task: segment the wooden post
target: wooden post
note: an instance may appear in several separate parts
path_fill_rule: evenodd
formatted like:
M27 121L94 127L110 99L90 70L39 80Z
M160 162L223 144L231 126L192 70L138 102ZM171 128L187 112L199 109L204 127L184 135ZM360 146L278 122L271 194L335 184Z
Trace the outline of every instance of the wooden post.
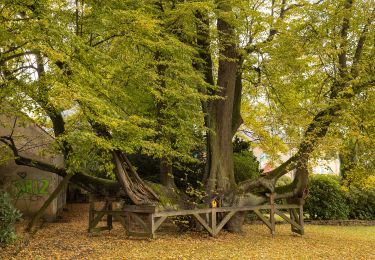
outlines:
M303 208L303 204L300 204L299 211L299 224L302 228L301 233L300 231L301 236L304 235L304 221Z
M217 215L216 208L212 208L211 215L211 222L212 236L215 236L216 234L217 219Z
M107 224L108 230L111 230L113 228L112 221L112 214L108 213L107 216ZM108 200L107 201L106 203L108 203L107 205L107 209L108 211L112 211L113 210L112 201Z
M89 197L90 206L89 211L89 233L91 233L93 227L92 224L93 219L94 221L95 214L94 212L95 208L94 195L90 194Z
M296 209L292 208L294 209L290 209L289 211L291 220L296 222L299 223L298 215ZM296 228L291 224L291 230L292 232L296 232Z
M303 235L304 233L304 224L303 209L304 199L302 198L293 198L288 200L288 203L290 203L298 205L298 208L291 208L289 209L290 215L290 219L292 220L291 227L291 231L298 234Z
M149 227L150 237L151 238L155 238L155 232L154 225L155 227L154 214L152 213L151 212L148 216Z
M276 235L275 234L275 208L274 197L274 193L270 193L269 195L270 201L270 216L271 232L272 236Z

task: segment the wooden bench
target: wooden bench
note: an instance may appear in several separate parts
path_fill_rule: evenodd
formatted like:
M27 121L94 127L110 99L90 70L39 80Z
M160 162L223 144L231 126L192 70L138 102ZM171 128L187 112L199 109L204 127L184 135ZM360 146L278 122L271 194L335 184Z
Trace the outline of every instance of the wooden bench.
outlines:
M155 238L155 233L164 221L169 217L190 215L196 218L197 220L212 237L216 236L236 212L253 211L259 218L270 230L271 234L275 236L275 215L278 215L291 225L292 232L302 235L304 234L303 205L303 199L295 200L293 204L276 204L274 200L274 194L269 194L269 204L256 206L207 208L180 210L167 210L159 211L155 206L141 205L143 206L133 205L126 205L119 209L113 209L113 203L120 201L115 198L102 198L94 196L90 196L89 227L88 232L94 232L112 229L112 221L114 217L124 228L129 236L138 237ZM107 216L106 226L101 227L97 227L98 223L102 220L105 215ZM269 218L265 217L261 210L269 210ZM96 209L95 202L101 202L102 206L101 209ZM290 217L287 216L283 210L289 210ZM220 219L217 218L220 212Z

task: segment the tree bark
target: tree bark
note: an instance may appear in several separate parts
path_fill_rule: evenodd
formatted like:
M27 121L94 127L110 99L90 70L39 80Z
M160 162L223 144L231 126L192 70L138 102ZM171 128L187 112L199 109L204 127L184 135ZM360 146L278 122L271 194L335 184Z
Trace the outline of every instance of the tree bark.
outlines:
M211 55L210 46L211 39L209 30L210 24L208 14L201 11L197 11L195 15L197 19L196 25L197 33L197 46L200 62L193 64L197 70L201 72L204 76L205 82L211 86L214 86L213 67L213 63ZM205 136L206 148L206 161L204 174L203 179L203 183L206 183L210 172L211 162L210 139L211 141L210 118L210 101L208 100L206 101L202 101L202 111L204 114L204 122L207 129ZM213 90L203 87L198 90L205 94L214 94Z
M137 174L128 160L120 151L113 151L112 153L115 166L115 173L118 181L132 202L137 205L148 204L155 204L158 200L158 196L153 192L151 188L149 188Z
M238 129L241 125L243 121L241 114L241 110L242 90L242 68L244 61L244 57L241 55L238 60L237 66L237 70L235 82L235 86L234 97L233 106L232 127L232 136L234 136Z
M222 98L211 101L209 124L214 133L209 136L210 152L211 163L210 172L206 187L208 194L219 193L226 193L231 191L235 186L233 159L232 130L232 123L233 107L237 69L237 56L235 40L235 35L233 26L227 21L221 17L217 20L217 27L219 35L219 44L220 48L219 57L218 80L217 83L219 90L217 94ZM231 6L223 3L220 7L222 11L227 13L231 11Z

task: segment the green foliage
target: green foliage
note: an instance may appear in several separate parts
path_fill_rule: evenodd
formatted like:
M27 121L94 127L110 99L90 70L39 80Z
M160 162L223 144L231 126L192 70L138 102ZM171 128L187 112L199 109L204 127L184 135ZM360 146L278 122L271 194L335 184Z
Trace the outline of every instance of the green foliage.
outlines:
M233 151L234 153L238 153L242 151L246 151L250 149L250 142L246 141L242 139L237 136L235 136L235 138L233 142Z
M375 220L375 187L368 189L362 189L355 186L351 186L347 194L348 205L350 209L349 216L351 219L370 220Z
M320 175L315 175L310 178L309 191L309 195L306 200L305 209L312 219L344 219L375 220L375 187L363 188L357 185L351 185L349 188L340 186L340 179L338 176Z
M187 162L192 160L191 152L202 144L203 116L201 109L201 101L208 98L201 90L208 88L201 75L193 66L196 61L197 52L191 45L186 43L181 33L177 35L175 26L195 32L195 17L192 11L208 7L204 2L200 4L191 2L178 6L166 4L160 11L156 4L145 1L75 1L40 1L30 4L19 1L6 1L2 7L0 34L1 51L0 66L1 75L8 75L0 78L0 94L1 100L0 113L6 113L12 116L26 112L30 119L56 136L55 148L61 152L65 143L71 148L65 164L71 172L79 171L94 174L111 175L113 166L109 152L115 149L119 149L127 153L135 153L139 151L153 158L165 158ZM111 133L111 138L105 138L94 131L90 125L94 122L98 123ZM51 120L61 116L64 121L58 130ZM162 66L164 73L159 73ZM37 63L37 58L43 62Z
M285 175L281 177L277 180L276 187L281 187L289 184L292 183L292 179L288 176Z
M259 163L256 159L256 158L251 151L242 151L238 153L234 153L234 167L235 179L237 183L245 180L257 178L260 174L259 165Z
M340 116L343 120L332 120L329 124L336 126L319 150L328 153L337 150L337 140L345 139L339 148L348 152L349 158L355 158L358 171L347 171L349 180L362 182L373 168L374 102L373 78L374 74L373 58L374 49L369 40L363 43L357 41L363 37L374 39L373 15L370 1L354 1L349 11L343 1L324 1L317 3L306 1L300 4L262 1L215 1L121 1L59 1L55 0L25 1L6 0L1 4L0 35L1 54L0 59L0 113L26 116L56 136L55 148L61 152L68 143L70 149L65 164L71 172L81 171L93 174L111 175L113 167L110 152L117 148L128 154L141 153L153 159L166 158L170 161L188 164L194 162L193 151L202 149L204 126L203 102L213 98L210 94L215 87L205 83L203 72L196 69L207 62L198 58L201 49L196 46L198 41L206 41L210 47L215 68L210 68L217 80L220 42L220 36L213 28L219 16L233 26L237 36L237 51L244 63L241 69L243 81L242 116L247 127L260 142L259 146L275 161L284 153L298 147L311 120L320 112L328 107L339 105L340 113L330 113L336 118ZM245 143L234 141L236 181L252 178L258 175L258 164ZM202 40L197 35L197 25L203 26L196 16L198 10L208 14L210 37ZM111 138L103 137L92 129L92 122L98 123L111 133ZM343 33L340 27L346 19L349 23L348 31ZM343 68L338 57L346 52L346 63ZM336 84L340 85L338 98L332 98ZM357 46L362 46L360 60L356 60ZM202 173L198 170L187 173L194 178ZM357 144L361 148L352 154L352 144ZM53 124L52 120L61 117L63 122ZM345 98L355 92L352 100ZM177 178L185 179L184 173Z
M16 238L16 234L15 232L14 225L21 217L21 213L13 206L11 197L8 193L2 190L0 190L0 245L3 244L7 244L13 242Z
M319 153L313 156L319 156L329 153L337 153L337 147L351 139L359 139L363 151L356 155L359 159L364 154L363 165L373 160L374 120L373 114L374 90L373 86L374 68L370 57L375 54L371 40L375 32L373 22L368 28L366 42L363 46L361 60L356 68L350 69L362 31L366 24L375 18L369 1L360 0L351 2L350 10L346 10L346 3L350 1L322 1L318 4L314 4L310 1L303 1L302 8L290 8L285 14L287 19L277 19L267 16L268 0L251 7L251 0L248 7L243 11L251 18L246 30L251 32L246 35L255 42L261 41L264 28L271 27L281 33L276 37L257 46L261 49L260 53L255 51L247 57L245 63L246 69L243 74L245 92L249 95L243 95L242 106L242 115L247 128L251 130L255 139L261 139L260 147L273 158L278 158L279 152L284 152L297 147L303 137L306 127L317 113L333 104L339 104L342 109L339 118L335 116L335 125L330 129L325 141L320 143ZM345 49L347 63L345 67L351 80L343 91L342 96L352 93L354 88L358 91L351 101L347 102L340 98L330 101L329 94L333 86L338 82L348 80L341 77L337 70L340 66L338 56ZM342 40L341 27L344 20L349 21L348 38ZM351 74L358 71L358 77ZM368 87L361 88L369 82ZM351 77L355 77L354 82Z
M310 218L315 219L320 219L324 220L333 219L347 219L349 215L349 207L346 200L345 192L341 189L340 184L337 178L327 175L314 175L310 177L309 188L309 194L306 200L305 211L309 214Z
M242 139L236 136L233 142L233 147L234 155L233 159L234 163L234 169L235 179L237 183L250 179L254 179L260 175L259 163L254 155L250 149L250 142Z
M364 165L364 158L362 158L361 161L354 162L344 173L343 175L344 183L348 186L357 186L361 188L367 188L374 187L375 181L375 169L373 165L371 165L371 167ZM374 163L372 157L368 157L369 159L365 160L368 162ZM364 153L360 155L361 157L366 154Z

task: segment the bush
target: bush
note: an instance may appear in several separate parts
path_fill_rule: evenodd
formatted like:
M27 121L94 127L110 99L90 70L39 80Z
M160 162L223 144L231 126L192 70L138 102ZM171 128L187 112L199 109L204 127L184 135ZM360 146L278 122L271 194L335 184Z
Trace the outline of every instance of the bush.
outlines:
M244 150L245 151L237 152L239 153L234 153L234 169L235 179L237 183L245 180L257 178L260 175L259 164L252 152Z
M351 186L347 195L348 204L350 209L349 216L351 219L370 220L375 220L375 188L367 189L362 189L355 186Z
M10 196L9 194L5 192L0 190L0 244L7 244L12 242L16 239L16 235L14 227L14 223L21 218L21 213L12 205L12 201Z
M314 175L310 177L309 190L309 194L306 200L305 210L310 216L310 218L315 219L325 220L334 219L347 219L349 215L349 207L347 204L346 196L345 192L341 189L340 185L339 180L336 176L322 175Z
M236 136L234 140L233 141L233 152L235 153L239 153L243 151L249 151L250 149L251 143L242 139L237 136Z

